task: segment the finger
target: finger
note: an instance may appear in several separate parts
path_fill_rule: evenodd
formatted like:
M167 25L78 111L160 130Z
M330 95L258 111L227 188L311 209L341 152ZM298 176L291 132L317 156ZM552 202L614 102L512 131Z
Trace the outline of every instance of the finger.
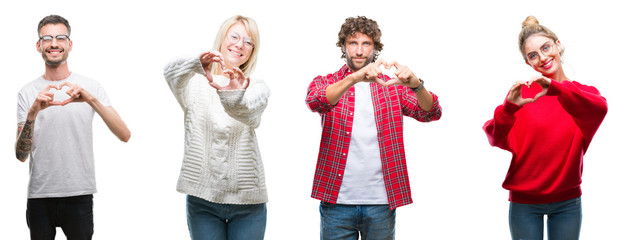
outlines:
M51 98L54 97L54 93L45 91L43 92L41 92L40 95L51 97Z
M378 79L378 76L382 74L382 71L380 67L379 69L379 65L375 65L377 64L374 65L370 68L371 74L375 79L375 81L377 77Z
M220 65L222 69L222 71L225 71L226 70L226 66L224 62L223 57L221 57L219 62L218 60L218 62Z
M204 52L200 54L199 59L202 63L207 59L209 58L209 52Z
M214 88L218 90L222 90L220 89L224 88L215 82L209 82L209 85Z
M250 78L249 77L245 80L245 84L243 85L243 89L247 89L249 86L250 82Z
M234 77L234 72L230 70L225 70L223 71L224 73L229 75L229 79L231 79L231 81Z
M68 95L72 98L75 98L76 97L75 92L76 88L71 88L67 90L66 93Z
M531 98L523 99L522 97L522 100L524 104L527 103L532 103L536 100ZM523 104L522 105L523 107Z
M529 81L530 82L534 82L544 77L542 76L538 75L540 76L532 76Z
M55 105L60 105L64 106L69 103L74 102L76 98L72 98L72 97L70 98L65 100L61 102L57 101L54 103L58 103Z
M404 66L400 64L396 61L391 61L390 63L390 67L394 67L393 66L398 70L402 68L403 66L404 68Z
M213 82L213 78L211 73L210 70L204 69L205 71L205 75L207 79L209 82Z
M209 52L209 55L213 58L217 57L216 58L220 59L221 62L225 61L224 60L223 56L220 52L212 50L212 51ZM222 65L223 67L223 64Z
M380 59L382 60L380 64L386 69L390 69L392 67L391 62L390 62L385 59Z
M397 71L395 71L395 75L399 74L403 74L407 73L408 76L411 75L411 71L408 67L403 65L398 65L400 66L396 67Z
M379 78L377 78L373 81L382 86L384 86L386 87L390 85L386 84L388 83Z
M534 100L536 100L543 96L545 96L547 93L547 89L543 89L543 90L536 94L534 98Z
M243 82L246 78L244 74L241 69L237 67L233 67L234 70L237 74L238 80L241 82Z
M51 105L62 106L66 104L68 104L61 101L52 101L47 104Z
M541 83L545 82L545 77L543 76L532 76L529 81L526 82L528 82L528 86L531 86L533 82L534 83L539 83L541 85L545 85Z
M233 67L233 72L236 72L238 77L244 79L245 79L245 76L243 72L240 68L236 67Z
M397 76L397 78L403 79L409 81L412 74L410 70L408 69L404 67L405 68L400 69L395 72L395 76Z
M57 89L59 88L55 85L51 85L53 84L49 85L43 90L43 91L47 92L51 90L49 89L55 88L53 89Z
M61 90L64 86L66 86L70 88L71 88L75 85L67 81L66 81L64 82L58 86L57 90Z
M70 95L72 97L76 98L80 98L81 96L81 94L83 90L82 88L78 87L75 86L72 90L72 94L67 94Z
M377 61L375 61L376 66L378 66L382 65L387 68L388 64L387 66L388 63L382 58L378 58L380 59L377 59Z
M517 90L520 90L523 85L523 83L521 82L517 82L512 86L510 91L513 92Z
M401 79L397 78L393 78L388 81L384 83L386 84L383 86L390 86L397 85L401 85L402 83Z
M214 50L210 50L212 51L207 52L213 56L222 56L222 54L218 51Z
M36 101L41 102L50 102L54 99L53 98L52 96L42 95L38 95L38 98L37 96Z

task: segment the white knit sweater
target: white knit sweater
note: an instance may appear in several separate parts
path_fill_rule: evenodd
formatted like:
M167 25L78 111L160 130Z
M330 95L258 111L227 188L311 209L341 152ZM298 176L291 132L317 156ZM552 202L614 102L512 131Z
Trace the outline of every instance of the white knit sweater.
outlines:
M253 204L264 203L268 201L263 166L254 129L259 126L261 116L267 105L267 100L270 94L268 87L262 80L252 80L247 90L217 90L209 85L204 75L204 71L198 58L178 59L165 66L164 75L167 82L184 112L185 138L185 147L183 163L177 186L177 191L204 199L210 202L232 204ZM227 84L228 79L220 75L213 75L213 80L222 85Z

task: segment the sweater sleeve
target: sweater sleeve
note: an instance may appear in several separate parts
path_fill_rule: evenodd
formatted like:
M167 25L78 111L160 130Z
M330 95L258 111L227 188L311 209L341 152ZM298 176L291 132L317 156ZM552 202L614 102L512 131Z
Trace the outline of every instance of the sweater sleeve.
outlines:
M484 124L483 128L488 138L490 145L498 147L504 149L508 151L513 152L512 148L508 140L508 136L516 120L515 113L521 109L520 106L506 100L502 105L498 106L495 110L493 119L489 120Z
M563 108L570 114L585 137L586 146L588 146L604 118L608 110L608 108L606 100L595 87L583 85L579 83L571 81L558 82L552 81L547 93L550 96L558 96L559 101Z
M255 128L259 126L262 114L266 107L270 93L269 89L265 83L261 80L259 80L251 83L247 89L241 90L218 90L217 92L220 98L222 104L227 114L233 118L253 128Z
M167 64L164 69L163 73L166 81L181 107L185 110L187 103L187 86L192 77L197 73L203 75L204 73L201 63L198 58L181 58L173 61Z

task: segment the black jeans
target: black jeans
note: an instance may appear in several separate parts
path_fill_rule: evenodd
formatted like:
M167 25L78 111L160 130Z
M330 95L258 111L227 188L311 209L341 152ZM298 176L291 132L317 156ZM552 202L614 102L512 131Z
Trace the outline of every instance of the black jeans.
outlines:
M30 230L31 239L44 240L54 240L56 233L56 227L61 227L68 240L88 240L92 238L94 226L93 219L93 195L78 196L57 198L35 198L27 200L27 207L26 216L27 224Z

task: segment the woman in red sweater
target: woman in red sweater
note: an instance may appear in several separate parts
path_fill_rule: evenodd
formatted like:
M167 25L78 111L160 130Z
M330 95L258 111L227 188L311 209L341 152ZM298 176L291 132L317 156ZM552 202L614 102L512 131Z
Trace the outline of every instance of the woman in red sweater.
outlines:
M512 153L512 160L503 187L510 191L509 225L513 239L543 239L543 216L548 214L548 240L579 239L582 214L581 205L581 181L583 156L607 112L607 103L596 88L578 83L567 78L561 64L561 57L564 50L556 35L547 28L539 24L535 17L530 16L522 23L522 30L519 36L519 47L526 63L542 75L526 81L520 81L513 84L503 104L496 108L493 118L485 123L483 129L487 134L490 144L508 151Z

